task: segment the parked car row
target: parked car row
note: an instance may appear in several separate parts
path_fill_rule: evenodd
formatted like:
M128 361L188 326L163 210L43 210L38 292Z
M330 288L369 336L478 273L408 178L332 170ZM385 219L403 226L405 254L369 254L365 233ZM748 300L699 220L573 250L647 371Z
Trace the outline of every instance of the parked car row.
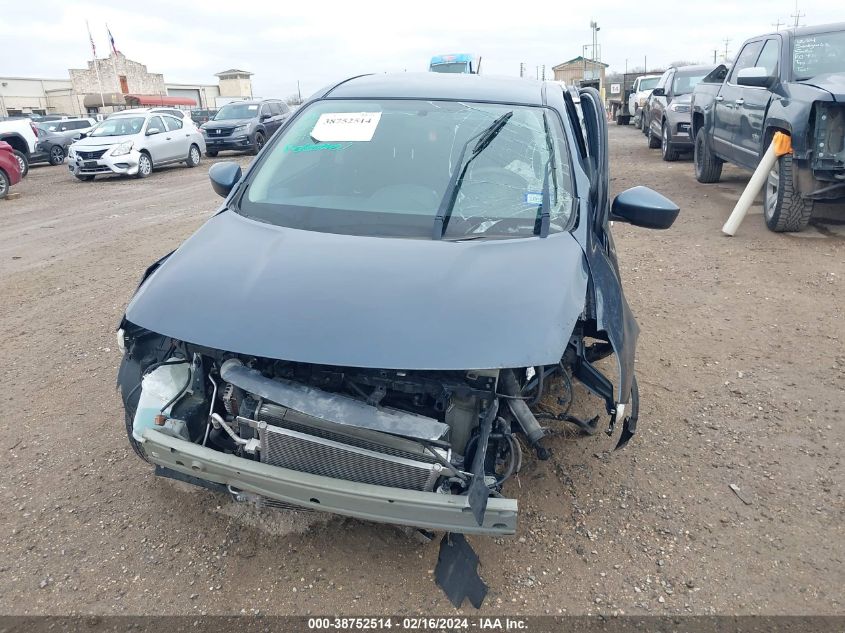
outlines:
M784 30L750 38L743 44L733 65L672 67L664 73L648 100L642 128L651 148L661 148L664 160L675 161L681 152L692 152L697 181L711 184L719 180L724 162L750 170L756 169L777 132L789 136L791 152L779 157L769 175L764 190L764 218L768 229L777 232L801 231L808 225L818 205L824 203L845 203L845 22L818 26Z
M111 113L100 121L86 117L51 116L40 117L37 123L25 118L0 121L0 140L8 144L23 177L33 163L67 164L69 171L80 180L89 181L100 175L114 174L147 177L156 167L179 163L196 167L203 154L214 158L221 151L231 150L256 154L289 117L292 112L284 101L272 99L243 100L224 106L219 110L188 111L169 107L135 108Z

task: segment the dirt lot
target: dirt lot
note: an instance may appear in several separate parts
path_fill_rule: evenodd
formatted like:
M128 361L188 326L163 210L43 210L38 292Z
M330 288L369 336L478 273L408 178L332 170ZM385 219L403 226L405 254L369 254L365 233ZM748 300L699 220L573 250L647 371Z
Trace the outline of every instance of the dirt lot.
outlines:
M613 189L646 184L673 198L683 208L675 227L666 233L615 226L627 295L642 328L637 366L642 398L640 431L626 450L610 454L610 439L555 437L551 462L530 462L505 492L521 499L519 535L509 539L472 538L490 591L483 613L842 613L845 608L845 499L843 493L843 441L845 437L845 219L818 221L800 236L776 235L765 230L759 204L734 239L718 232L748 176L728 167L720 185L698 185L689 162L664 163L635 128L611 128ZM338 613L350 614L455 613L432 577L439 543L420 544L399 529L316 514L260 513L221 496L156 479L128 447L114 381L119 361L113 331L144 267L176 246L210 216L218 200L207 183L207 159L197 169L171 168L144 180L74 181L62 167L33 167L16 200L0 202L0 306L4 436L0 441L0 611L7 613Z

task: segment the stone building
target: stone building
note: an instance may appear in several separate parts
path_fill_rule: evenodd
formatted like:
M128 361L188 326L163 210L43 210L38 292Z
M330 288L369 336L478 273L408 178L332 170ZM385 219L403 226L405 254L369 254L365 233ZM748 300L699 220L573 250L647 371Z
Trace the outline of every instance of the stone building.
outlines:
M58 113L72 115L103 113L140 105L171 105L186 108L215 108L234 99L252 97L251 73L243 70L231 69L217 74L218 83L172 83L165 81L163 74L149 72L146 65L129 59L119 52L106 58L89 61L86 68L68 70L69 79L49 79L14 77L0 77L0 116Z

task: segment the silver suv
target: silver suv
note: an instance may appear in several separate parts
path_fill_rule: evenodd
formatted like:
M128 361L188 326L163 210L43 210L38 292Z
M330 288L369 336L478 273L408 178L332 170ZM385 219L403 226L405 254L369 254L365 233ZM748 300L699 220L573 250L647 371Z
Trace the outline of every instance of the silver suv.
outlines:
M90 133L70 146L66 161L70 171L76 178L86 181L93 180L97 175L114 174L132 175L141 178L149 176L155 167L184 162L189 167L197 166L205 149L205 142L202 135L193 124L187 125L184 120L166 113L151 111L114 114L93 128Z

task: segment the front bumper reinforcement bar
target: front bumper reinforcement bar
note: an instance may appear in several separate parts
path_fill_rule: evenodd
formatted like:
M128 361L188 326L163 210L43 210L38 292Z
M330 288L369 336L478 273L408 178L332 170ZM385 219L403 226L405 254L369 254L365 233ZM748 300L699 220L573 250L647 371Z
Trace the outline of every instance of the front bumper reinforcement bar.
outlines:
M478 524L466 496L416 491L354 482L291 470L227 454L163 434L155 429L144 429L142 448L150 461L160 466L201 479L222 484L269 498L304 507L367 520L451 532L491 535L513 535L516 530L518 507L516 499L492 497L488 500L482 524Z

